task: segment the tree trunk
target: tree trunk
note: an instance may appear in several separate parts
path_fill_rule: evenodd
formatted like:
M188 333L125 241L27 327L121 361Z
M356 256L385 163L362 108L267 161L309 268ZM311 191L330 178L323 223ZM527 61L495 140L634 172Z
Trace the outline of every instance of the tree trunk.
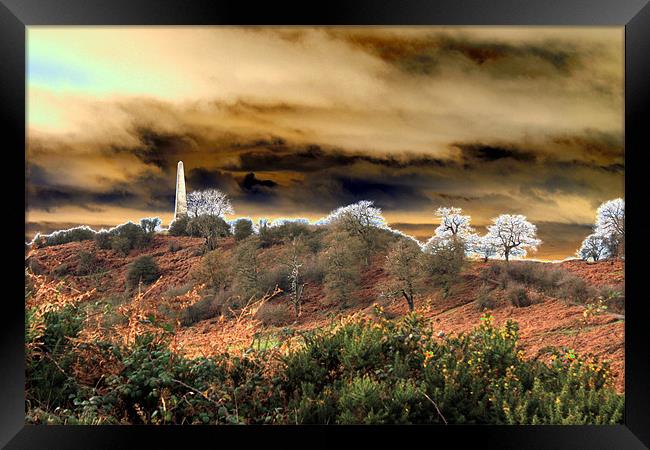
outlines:
M411 311L411 313L414 309L414 306L413 295L408 295L403 289L402 293L406 300L409 307L409 311Z

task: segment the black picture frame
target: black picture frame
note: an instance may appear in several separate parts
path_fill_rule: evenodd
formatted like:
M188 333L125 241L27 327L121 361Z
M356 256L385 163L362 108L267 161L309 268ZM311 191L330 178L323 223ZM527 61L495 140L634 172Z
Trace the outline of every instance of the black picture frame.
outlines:
M224 443L223 437L236 438L240 443L255 438L263 439L262 444L333 446L355 434L370 446L372 441L385 442L392 435L405 443L417 438L427 445L442 445L442 439L462 448L466 444L507 448L591 448L631 449L650 447L650 369L648 300L643 288L645 250L638 243L648 228L647 205L643 191L644 152L650 151L647 133L650 84L650 6L646 0L514 0L374 1L368 0L340 1L284 6L272 1L257 5L246 2L222 1L120 0L0 0L0 121L6 130L3 134L4 184L3 209L10 217L2 218L9 230L5 243L12 253L8 259L3 292L0 358L0 444L9 448L131 448L142 438L147 447L180 447L204 438L212 447ZM25 426L24 390L24 305L20 302L23 276L18 259L24 252L25 221L21 212L25 199L10 187L24 182L19 149L25 147L26 90L25 77L26 26L33 25L195 25L520 25L625 26L625 194L628 214L626 259L630 259L626 272L626 399L624 425L614 426L484 426L414 427L309 427L298 430L294 427L215 427ZM289 437L284 434L300 431L301 436Z

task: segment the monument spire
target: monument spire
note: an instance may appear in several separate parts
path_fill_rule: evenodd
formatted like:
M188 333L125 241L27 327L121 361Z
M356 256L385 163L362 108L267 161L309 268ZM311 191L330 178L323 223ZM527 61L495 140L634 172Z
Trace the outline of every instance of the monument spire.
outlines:
M175 205L174 220L176 220L179 216L183 215L187 215L187 206L186 193L183 162L179 160L177 167L176 192Z

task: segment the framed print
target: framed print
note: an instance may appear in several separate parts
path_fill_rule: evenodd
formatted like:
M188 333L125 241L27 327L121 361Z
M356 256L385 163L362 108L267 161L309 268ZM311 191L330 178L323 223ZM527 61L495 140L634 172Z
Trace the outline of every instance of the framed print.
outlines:
M2 349L3 397L1 442L8 448L128 448L136 435L155 446L179 446L191 439L290 439L289 432L332 445L349 438L384 440L390 435L510 448L646 448L650 444L647 334L641 238L648 224L641 186L647 122L650 9L643 1L546 4L542 2L479 2L329 3L308 11L220 2L50 2L4 0L0 7L5 158L5 208L14 224L9 246L18 257L20 241L25 265L8 261L7 284L17 287L24 278L24 304L7 295ZM25 196L14 192L23 179Z

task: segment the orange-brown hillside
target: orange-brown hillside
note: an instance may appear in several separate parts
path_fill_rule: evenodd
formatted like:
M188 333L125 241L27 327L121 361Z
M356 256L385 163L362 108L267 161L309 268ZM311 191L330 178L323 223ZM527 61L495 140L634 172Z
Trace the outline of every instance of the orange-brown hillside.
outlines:
M40 274L32 277L38 291L27 300L27 307L42 307L62 300L89 304L116 295L124 295L127 265L142 253L153 256L161 270L161 277L156 283L140 292L130 293L130 299L117 306L117 312L126 319L111 326L101 321L101 311L89 318L83 336L89 338L100 334L105 337L126 339L153 326L149 319L164 321L161 309L180 310L198 301L200 296L196 289L173 289L189 285L191 268L201 260L202 239L156 235L151 247L123 257L110 250L96 250L93 241L78 242L32 250L29 255L32 267L37 267ZM495 303L491 312L497 324L511 318L519 323L521 347L529 358L536 357L539 350L547 346L566 346L580 353L592 353L603 359L611 360L617 389L624 391L624 315L611 312L602 313L585 325L583 313L585 308L568 300L550 297L540 292L530 292L537 302L527 307L514 307L507 300L503 291L495 288L491 294ZM354 302L347 308L326 302L322 285L313 284L306 287L301 317L296 324L289 322L280 326L265 326L251 315L231 318L215 317L185 327L175 324L177 330L175 344L178 350L192 356L213 354L227 349L231 350L248 346L255 336L277 333L286 327L302 330L325 326L335 317L358 314L373 315L373 303L380 303L389 315L404 315L409 311L403 298L387 299L380 295L388 277L382 268L382 258L377 256L367 268L363 268L361 285ZM447 298L437 291L415 298L417 312L431 319L436 332L441 331L447 336L457 334L475 327L484 313L476 305L476 297L485 284L479 275L482 267L492 263L469 262ZM622 290L624 279L624 264L621 260L592 263L575 260L552 264L554 268L560 268L578 276L594 286L612 286ZM101 273L81 277L71 273L58 276L53 274L60 265L74 266L81 251L95 251L101 263ZM261 251L260 260L273 261L279 249L272 247ZM231 252L234 245L233 239L224 239L220 245L220 251ZM289 301L282 292L267 301L272 305ZM181 248L175 252L169 248L172 243Z

